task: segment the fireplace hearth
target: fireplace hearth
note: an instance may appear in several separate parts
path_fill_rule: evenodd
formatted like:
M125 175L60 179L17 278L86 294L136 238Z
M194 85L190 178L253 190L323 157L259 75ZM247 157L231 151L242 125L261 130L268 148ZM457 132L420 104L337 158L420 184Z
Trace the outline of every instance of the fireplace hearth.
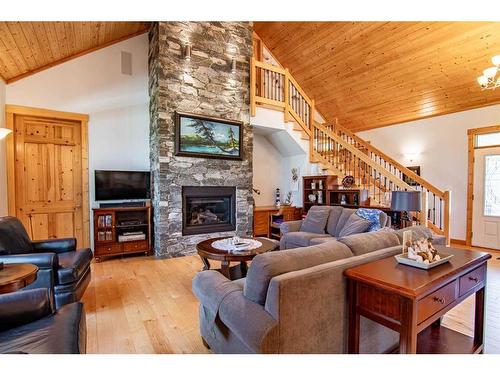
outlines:
M231 231L235 230L236 194L236 187L201 186L184 186L182 189L182 214L183 218L182 235L190 235Z

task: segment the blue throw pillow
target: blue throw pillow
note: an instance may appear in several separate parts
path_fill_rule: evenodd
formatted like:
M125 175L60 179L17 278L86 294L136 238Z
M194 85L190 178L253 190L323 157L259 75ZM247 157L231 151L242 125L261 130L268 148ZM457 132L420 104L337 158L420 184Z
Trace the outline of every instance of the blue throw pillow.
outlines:
M382 212L381 210L375 209L359 208L355 213L359 216L367 220L371 223L367 231L369 232L376 231L381 229L380 220L380 216Z

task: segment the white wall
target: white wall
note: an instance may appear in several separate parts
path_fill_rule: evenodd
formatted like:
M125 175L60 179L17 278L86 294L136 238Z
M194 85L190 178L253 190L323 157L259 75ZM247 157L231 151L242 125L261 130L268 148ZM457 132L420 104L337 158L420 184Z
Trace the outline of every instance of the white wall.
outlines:
M262 135L254 134L254 138L253 142L254 146L253 153L253 187L261 192L260 196L254 193L255 206L260 206L273 205L274 203L275 192L276 188L281 188L283 177L283 157L277 149L268 141L266 137Z
M287 193L292 189L291 168L299 168L299 182L298 189L292 192L292 204L298 207L303 205L302 186L302 177L304 176L318 173L318 165L309 163L309 141L301 139L300 132L293 130L294 126L292 122L285 123L283 112L265 108L257 107L256 116L252 117L250 121L254 128L254 137L257 133L257 141L254 140L254 162L253 166L254 176L254 188L261 189L261 196L254 195L256 205L274 205L274 193L276 186L280 188L282 200L285 200ZM274 167L280 169L273 172L269 165ZM274 151L269 151L270 147L274 147Z
M292 192L292 205L299 207L302 207L303 203L302 184L302 177L304 176L317 174L317 165L309 163L307 155L303 155L299 154L299 155L284 157L283 162L283 178L281 188L285 197L288 191L291 191L292 179L292 174L291 172L292 168L298 168L299 172L299 180L298 189Z
M6 143L5 139L0 140L0 216L4 216L8 214L7 195L7 189L6 162L6 158L5 151ZM5 127L5 116L4 112L5 108L5 88L6 86L2 79L0 79L0 127Z
M452 194L451 237L464 240L466 235L467 176L468 160L467 129L500 124L500 105L496 105L462 112L365 131L358 133L361 138L371 141L373 145L389 155L405 166L421 165L421 176L441 190L451 190ZM404 154L418 154L411 162Z
M6 103L12 104L89 114L89 184L91 208L94 204L94 169L149 170L149 115L148 76L148 36L144 34L83 56L8 85L6 91ZM121 74L121 51L132 53L132 75Z
M253 187L261 191L260 196L254 193L255 205L260 206L274 205L275 195L276 188L280 188L282 201L285 201L287 193L291 191L292 183L292 179L291 168L298 168L300 173L298 189L292 192L292 204L298 206L302 206L302 176L310 174L310 165L305 154L291 155L287 155L273 144L272 139L277 133L272 133L266 136L261 134L254 134L253 167Z

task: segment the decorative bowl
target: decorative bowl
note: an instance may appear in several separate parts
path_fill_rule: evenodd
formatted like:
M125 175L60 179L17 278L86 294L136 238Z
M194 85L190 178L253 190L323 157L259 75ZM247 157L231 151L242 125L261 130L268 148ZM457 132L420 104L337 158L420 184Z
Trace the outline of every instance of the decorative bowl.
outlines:
M455 255L451 254L439 253L441 260L433 262L428 264L419 262L415 260L408 258L408 252L403 254L399 254L394 256L398 263L418 268L427 270L435 267L444 263L448 262Z

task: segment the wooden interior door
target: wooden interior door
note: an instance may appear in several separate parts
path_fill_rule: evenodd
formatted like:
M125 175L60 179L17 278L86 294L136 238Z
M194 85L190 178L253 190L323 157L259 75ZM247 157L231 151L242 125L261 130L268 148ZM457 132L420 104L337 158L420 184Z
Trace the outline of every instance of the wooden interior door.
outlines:
M479 148L474 151L474 190L472 228L472 245L500 250L500 147L490 147L486 148Z
M76 237L79 246L85 246L88 242L84 235L83 195L82 140L82 122L25 115L15 115L13 119L15 140L15 214L22 222L33 240L70 237Z

